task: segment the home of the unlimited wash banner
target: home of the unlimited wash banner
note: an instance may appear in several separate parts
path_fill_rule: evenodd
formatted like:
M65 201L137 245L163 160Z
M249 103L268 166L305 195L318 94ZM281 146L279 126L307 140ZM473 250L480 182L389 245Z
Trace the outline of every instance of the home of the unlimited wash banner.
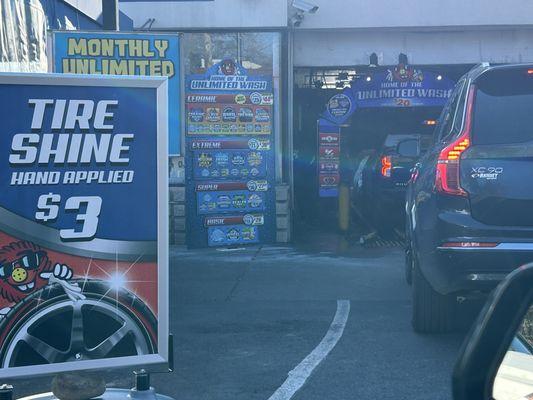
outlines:
M341 125L347 122L350 117L357 109L383 107L443 107L448 99L455 85L454 81L431 71L425 71L409 65L398 64L400 65L379 71L364 79L357 80L344 90L330 98L321 119L327 125Z
M169 80L169 154L180 154L180 94L179 37L174 35L118 33L55 32L54 39L55 72L82 74L159 76L166 76Z

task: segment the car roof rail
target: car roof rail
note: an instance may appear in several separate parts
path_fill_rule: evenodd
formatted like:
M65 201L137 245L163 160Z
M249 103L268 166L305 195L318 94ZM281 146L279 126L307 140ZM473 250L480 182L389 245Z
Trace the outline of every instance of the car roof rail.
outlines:
M476 64L467 74L468 76L473 77L478 77L490 68L490 63L488 62L483 62Z
M491 66L489 62L482 62L477 64L471 69L473 70L477 70L489 68Z

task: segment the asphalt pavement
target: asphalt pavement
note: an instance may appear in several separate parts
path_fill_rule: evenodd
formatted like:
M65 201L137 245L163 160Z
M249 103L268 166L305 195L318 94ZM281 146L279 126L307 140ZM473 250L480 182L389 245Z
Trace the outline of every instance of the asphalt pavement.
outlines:
M464 331L443 335L417 335L410 327L410 290L403 278L403 253L400 247L363 248L339 237L319 237L296 246L265 246L223 251L211 249L190 251L176 247L171 249L171 328L175 336L176 371L153 376L152 382L159 392L178 399L197 400L259 400L290 399L273 396L287 380L295 393L292 400L364 399L451 399L451 371L460 345L465 335ZM332 322L338 311L338 300L349 300L349 310L345 325L333 327L337 341L325 343L333 346L327 354L313 352L328 333L332 333ZM15 382L17 396L49 390L49 379L27 380ZM106 374L109 386L130 387L132 378L127 370ZM312 353L318 363L306 377L288 373L303 363L309 367L308 356Z

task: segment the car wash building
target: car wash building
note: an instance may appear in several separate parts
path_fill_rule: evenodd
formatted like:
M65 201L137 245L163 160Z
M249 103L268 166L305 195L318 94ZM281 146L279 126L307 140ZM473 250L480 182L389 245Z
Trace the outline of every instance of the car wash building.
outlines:
M257 243L287 242L310 226L320 230L346 229L346 209L343 188L354 186L362 154L381 148L392 134L429 134L457 79L475 64L482 62L503 63L533 61L533 31L529 18L533 11L533 4L523 0L512 0L506 3L489 0L435 2L378 0L368 4L351 0L201 0L179 1L120 0L121 30L141 33L180 34L181 104L170 111L178 114L181 134L172 147L170 175L171 240L175 243L186 242L192 247L239 245ZM47 14L55 12L53 28L91 30L78 21L102 25L101 10L79 9L92 2L76 2L77 11L72 13L73 1L44 1ZM65 18L52 3L66 8L70 17Z
M505 4L496 1L404 2L385 0L365 4L348 0L293 1L289 0L139 1L121 0L121 11L133 20L134 28L142 30L182 32L185 93L182 153L185 163L183 187L172 188L175 202L184 200L185 217L175 215L176 238L185 238L191 247L288 241L298 234L298 227L336 230L344 225L342 187L352 187L361 160L360 154L378 149L394 134L429 134L459 77L475 64L482 62L503 63L533 61L533 29L528 18L533 11L533 4L520 0Z

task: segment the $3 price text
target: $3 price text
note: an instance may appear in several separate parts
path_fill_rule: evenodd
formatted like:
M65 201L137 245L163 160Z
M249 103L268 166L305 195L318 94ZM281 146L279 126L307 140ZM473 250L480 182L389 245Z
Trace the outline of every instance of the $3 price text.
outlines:
M97 231L102 202L102 198L98 196L75 196L67 198L63 204L61 194L51 193L43 194L38 198L37 206L37 210L35 214L35 220L46 223L56 221L61 211L70 212L77 212L75 219L78 227L60 229L59 233L62 240L70 241L75 240L77 241L90 240L94 237Z

